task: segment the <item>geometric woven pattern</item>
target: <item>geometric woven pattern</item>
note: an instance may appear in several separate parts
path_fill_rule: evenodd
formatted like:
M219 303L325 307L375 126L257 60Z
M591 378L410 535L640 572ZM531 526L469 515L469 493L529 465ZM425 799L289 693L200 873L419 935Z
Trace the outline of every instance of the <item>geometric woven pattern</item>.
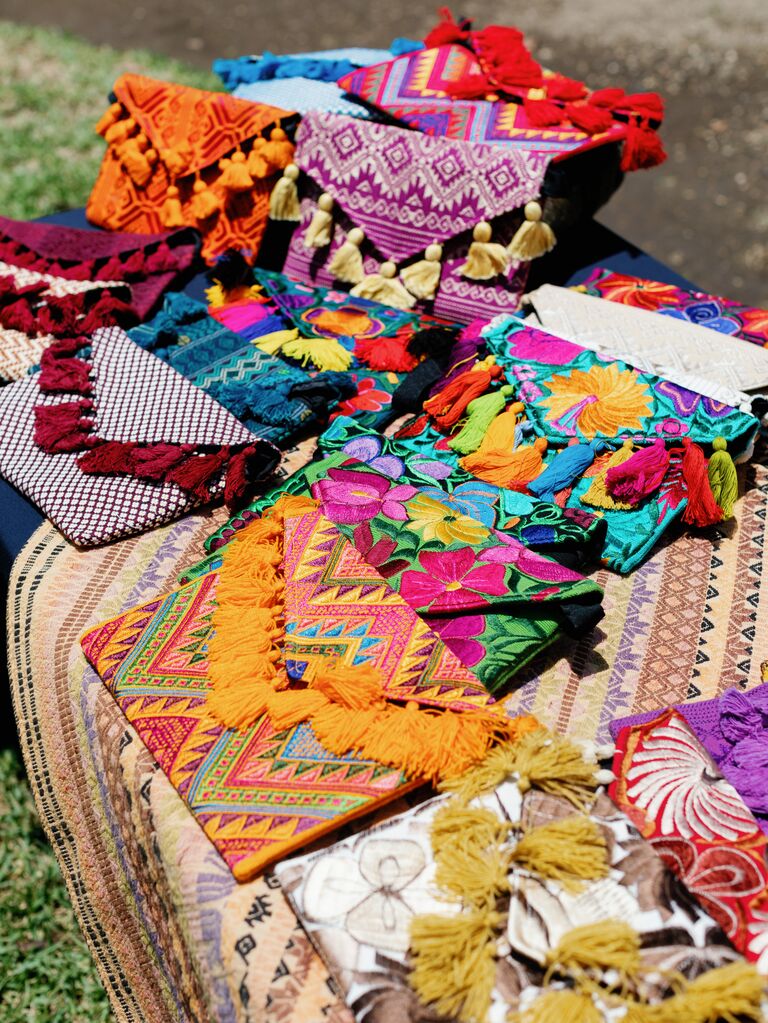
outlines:
M122 709L238 880L246 880L280 858L414 786L400 772L354 756L338 757L328 753L315 738L309 725L303 724L277 733L264 717L243 733L225 729L206 714L206 697L211 685L208 675L207 646L211 636L217 573L209 573L164 597L149 602L95 628L82 638L84 652Z
M290 674L299 678L307 661L339 655L349 665L368 664L379 670L388 698L415 701L429 705L461 709L488 705L492 699L471 673L392 588L323 515L319 512L286 522L285 559L286 592L285 597L286 656L295 662Z
M526 116L522 103L501 101L451 99L446 90L448 85L480 70L477 59L467 47L452 44L424 49L375 66L354 71L339 80L340 86L403 123L428 135L458 139L473 143L484 142L561 158L594 146L623 138L625 127L616 121L608 132L591 136L567 124L546 128L532 126Z

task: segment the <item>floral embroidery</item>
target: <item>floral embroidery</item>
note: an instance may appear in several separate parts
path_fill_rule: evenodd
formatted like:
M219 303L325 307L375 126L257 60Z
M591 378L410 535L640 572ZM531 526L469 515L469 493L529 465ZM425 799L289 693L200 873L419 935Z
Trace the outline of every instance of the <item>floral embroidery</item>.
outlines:
M688 433L689 428L688 424L684 423L677 419L670 417L657 423L654 428L657 435L662 437L669 438L680 437Z
M609 300L653 311L676 300L679 294L677 287L659 282L641 280L635 277L618 274L612 274L609 280L600 282L600 290L603 297Z
M408 515L402 503L417 493L417 488L407 484L392 487L389 478L371 473L359 472L353 469L330 468L326 479L319 480L317 484L326 513L331 520L338 523L353 524L369 520L380 513L391 519L406 522Z
M359 380L357 394L339 403L331 419L341 415L353 416L356 411L378 412L391 404L391 395L376 387L376 381L369 376Z
M623 430L644 428L644 420L652 414L653 400L645 384L638 381L636 370L622 369L615 362L607 365L592 365L587 371L576 369L566 376L556 375L545 383L551 394L540 403L549 410L545 418L565 434L575 435L578 431L590 440L600 433L614 438Z
M367 435L349 440L342 449L345 453L361 462L367 464L392 479L399 479L404 473L405 469L403 461L395 455L382 455L382 439L374 435Z
M698 394L670 381L661 380L654 386L657 393L670 400L676 412L684 418L692 418L700 405L708 416L718 418L732 413L733 409L729 406L706 396Z
M497 563L515 565L520 572L530 577L541 581L558 582L578 582L583 576L547 558L527 549L523 544L511 537L498 533L497 537L502 543L497 547L486 549L482 552L484 560Z
M438 499L422 491L408 505L409 522L407 528L420 533L425 541L436 540L443 544L447 545L455 541L471 544L481 542L488 534L488 530L480 523L464 514L446 507L442 493Z
M476 639L481 637L486 627L486 621L484 615L468 615L447 619L433 618L429 624L432 629L465 666L472 667L480 662L485 654L485 646Z
M443 506L452 510L459 514L470 516L487 527L493 527L495 520L495 504L499 496L499 490L494 486L477 481L473 481L457 485L450 495L436 487L423 487L421 492L440 502Z
M720 306L715 300L710 300L676 308L666 308L658 310L661 315L669 316L717 331L727 335L736 335L739 331L739 323L724 315Z
M414 607L425 609L431 613L439 613L468 606L478 606L482 604L481 594L500 596L507 592L504 566L500 564L489 564L477 563L472 548L466 547L454 551L440 552L421 551L417 558L423 572L411 570L402 574L400 593Z

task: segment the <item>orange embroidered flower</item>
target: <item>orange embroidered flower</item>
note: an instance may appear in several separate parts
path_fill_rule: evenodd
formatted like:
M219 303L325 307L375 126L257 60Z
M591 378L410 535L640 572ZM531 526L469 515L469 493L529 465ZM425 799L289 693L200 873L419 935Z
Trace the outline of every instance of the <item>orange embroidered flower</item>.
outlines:
M575 369L566 375L556 375L544 384L551 394L540 403L549 410L545 418L563 433L574 436L579 431L586 439L593 439L598 433L614 438L620 431L644 429L644 419L651 414L653 402L647 387L637 380L637 370L621 369L615 362L607 365L595 364L586 371Z
M679 289L672 285L662 283L619 274L614 274L597 284L602 297L608 300L651 310L655 310L663 306L674 304L676 299L679 295Z

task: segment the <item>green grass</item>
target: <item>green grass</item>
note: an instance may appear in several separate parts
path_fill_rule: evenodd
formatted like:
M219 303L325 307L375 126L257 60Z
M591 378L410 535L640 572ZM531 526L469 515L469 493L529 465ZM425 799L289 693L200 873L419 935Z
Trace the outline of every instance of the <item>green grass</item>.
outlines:
M85 204L105 148L92 128L108 104L107 96L117 75L127 70L205 88L220 89L220 83L214 76L144 52L95 47L58 32L16 26L0 20L0 214L19 219L28 219ZM77 924L52 850L42 831L20 761L14 752L0 749L0 1023L106 1023L111 1017L107 997Z
M106 47L94 47L66 34L40 29L23 27L0 21L0 200L0 213L18 219L28 219L86 204L105 146L92 128L109 103L107 97L117 76L126 70L206 88L220 90L222 85L215 75L190 68L178 62L139 51L119 51Z

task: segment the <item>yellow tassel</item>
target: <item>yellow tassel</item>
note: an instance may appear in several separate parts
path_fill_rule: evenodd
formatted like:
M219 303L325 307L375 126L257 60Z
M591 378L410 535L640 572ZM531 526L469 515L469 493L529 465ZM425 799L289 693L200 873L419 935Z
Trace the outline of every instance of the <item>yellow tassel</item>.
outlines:
M449 856L456 850L460 852L473 845L484 849L490 847L500 845L507 837L512 826L509 822L503 821L489 809L468 806L458 800L450 800L435 813L430 830L431 843L436 852Z
M372 300L404 310L411 309L417 301L396 278L397 268L393 262L385 261L380 265L379 272L364 277L362 281L352 288L350 293L354 296Z
M481 220L473 230L473 240L468 251L466 263L460 267L459 273L472 280L489 280L508 270L510 259L507 249L503 245L491 242L492 232L491 224Z
M493 908L498 897L509 890L508 874L510 858L509 851L498 848L468 845L463 848L453 846L449 855L438 857L435 873L435 883L444 891L465 905L469 903L479 907Z
M323 658L308 686L323 694L333 703L352 709L365 709L383 700L381 672L369 664L351 666L338 659Z
M219 167L222 172L221 177L217 180L219 184L228 191L238 193L252 190L254 183L247 169L245 153L237 149L230 159L225 158L219 161Z
M296 690L288 688L278 691L270 690L266 702L266 711L275 730L279 732L310 719L329 703L327 699L322 693L313 691L309 689L300 689Z
M252 178L258 179L262 179L270 175L275 169L267 158L268 144L267 140L263 136L258 136L253 140L247 161L247 169Z
M205 290L205 294L210 307L216 308L232 303L250 300L263 303L264 299L262 288L258 284L246 285L240 285L228 290L224 289L220 282L214 279L214 284ZM264 335L265 338L273 335Z
M276 355L280 353L285 344L299 339L299 330L295 328L288 330L281 330L263 335L253 340L253 345L260 350L270 355Z
M507 249L510 258L519 261L529 261L548 253L556 245L556 240L553 230L542 218L542 207L537 201L531 201L526 204L524 211L525 219L518 229Z
M328 265L328 269L335 279L346 283L357 284L363 280L364 276L363 258L360 249L365 237L364 232L359 228L355 227L350 230L345 241L336 251Z
M514 422L519 403L515 403L492 423L482 443L476 451L460 460L461 467L479 478L500 487L519 488L534 480L543 470L543 454L547 446L547 438L537 437L532 445L523 445L513 450L506 438L514 438ZM499 419L505 419L504 423L497 425ZM500 434L504 442L498 443Z
M411 924L411 947L412 968L407 981L423 1003L435 1007L439 1013L463 1023L475 1023L485 1020L490 1007L496 971L496 936L505 919L499 912L475 909L450 918L433 914L414 917Z
M170 185L167 189L166 198L161 208L160 215L160 219L165 227L172 229L184 226L184 221L181 203L179 197L179 189L174 185Z
M656 1004L645 1006L633 1006L624 1018L629 1023L736 1023L763 1023L762 1002L765 980L757 972L753 965L744 961L738 961L702 973L690 983L683 992Z
M297 337L283 343L281 352L284 356L300 360L302 366L306 366L311 362L319 371L346 371L352 363L353 354L343 347L337 339L324 337L316 338L309 338Z
M633 444L630 439L623 442L622 447L616 450L604 464L599 472L593 479L589 488L580 498L581 502L596 507L607 509L629 509L632 505L615 500L606 490L606 480L608 469L621 464L629 459L633 453Z
M193 190L193 196L191 202L192 213L198 221L203 221L218 213L221 207L220 199L216 195L206 184L202 179L198 178L194 181Z
M587 971L594 971L601 974L614 969L622 979L622 984L637 974L641 966L639 937L632 927L620 920L609 919L573 928L562 937L557 945L546 953L545 962L546 969L545 984L549 982L552 975L562 973L575 978Z
M98 121L95 127L95 132L101 136L105 136L107 130L115 124L122 118L123 108L120 103L115 102L110 105L107 110Z
M289 163L285 168L282 175L275 185L270 196L270 218L274 220L297 222L301 220L301 214L296 183L299 176L299 168L293 163Z
M565 989L547 991L538 997L526 1010L510 1013L506 1016L508 1023L603 1023L604 1017L588 994L573 990ZM630 1022L626 1016L622 1019Z
M606 877L609 870L605 840L597 825L587 816L572 816L533 828L522 835L511 853L511 859L520 866L546 879L558 881L569 891L577 891L581 889L585 880L594 880Z
M430 244L425 250L424 259L404 268L401 272L401 277L408 291L416 298L422 300L431 300L435 298L440 280L441 272L442 246L438 244Z
M535 788L566 799L582 811L602 779L595 764L588 763L577 746L564 737L549 733L540 727L521 735L516 742L500 745L491 750L483 762L461 777L445 782L440 788L455 793L465 802L492 791L509 776L515 776L522 792Z
M314 213L311 221L306 230L303 241L304 248L321 248L330 244L332 237L333 217L332 219L333 199L328 193L322 193L318 198L317 208Z
M295 149L294 145L290 142L286 133L282 128L276 127L271 130L269 141L262 150L265 158L270 165L270 171L285 170L293 162Z

